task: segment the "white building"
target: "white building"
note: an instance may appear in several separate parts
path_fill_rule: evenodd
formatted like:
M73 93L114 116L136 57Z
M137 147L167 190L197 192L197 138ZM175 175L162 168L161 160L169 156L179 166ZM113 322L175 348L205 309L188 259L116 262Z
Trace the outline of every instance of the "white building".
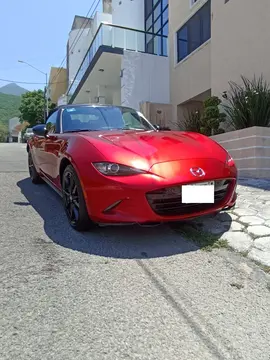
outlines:
M168 30L168 0L155 0L154 5L147 0L103 0L103 13L97 12L93 18L75 17L69 36L67 48L67 55L68 84L67 97L69 103L99 103L129 106L139 110L142 103L148 102L158 104L166 104L170 102L169 66L167 42Z

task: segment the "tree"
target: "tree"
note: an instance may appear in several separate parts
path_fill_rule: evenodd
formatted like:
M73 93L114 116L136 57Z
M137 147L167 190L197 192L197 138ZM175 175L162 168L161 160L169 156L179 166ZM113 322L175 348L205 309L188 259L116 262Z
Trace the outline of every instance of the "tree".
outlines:
M0 142L6 142L6 141L8 134L8 129L4 124L0 124Z
M21 113L20 121L22 122L26 121L28 122L30 126L34 126L39 122L43 123L44 121L44 114L46 110L46 103L44 93L42 90L36 90L34 91L28 92L22 95L21 100L21 104L19 109ZM55 108L55 104L51 103L51 101L49 101L49 110L51 110Z
M210 97L204 101L204 107L201 119L201 129L200 129L202 134L209 136L220 134L226 132L221 128L220 127L220 123L224 122L226 118L226 114L222 113L219 109L219 105L221 104L221 100L217 97L215 96L211 96L213 97Z
M220 134L225 132L221 127L220 129L220 125L226 118L226 114L222 113L219 109L219 105L221 104L221 100L217 96L212 96L204 101L203 106L202 112L200 109L189 111L187 115L185 115L185 119L183 123L184 130L188 131L197 132L209 136Z

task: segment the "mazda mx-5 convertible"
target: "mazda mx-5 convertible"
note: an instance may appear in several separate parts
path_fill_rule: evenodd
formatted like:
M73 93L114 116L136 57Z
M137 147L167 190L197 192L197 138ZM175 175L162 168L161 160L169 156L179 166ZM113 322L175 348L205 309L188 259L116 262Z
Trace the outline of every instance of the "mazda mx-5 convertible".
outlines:
M30 177L34 184L45 181L62 196L64 208L71 226L78 231L89 230L97 224L146 224L168 222L185 220L231 208L236 204L237 168L232 158L226 150L212 139L199 133L179 131L166 131L150 123L140 112L127 107L98 105L63 105L53 110L49 115L45 124L40 124L33 127L34 136L30 138L27 144Z

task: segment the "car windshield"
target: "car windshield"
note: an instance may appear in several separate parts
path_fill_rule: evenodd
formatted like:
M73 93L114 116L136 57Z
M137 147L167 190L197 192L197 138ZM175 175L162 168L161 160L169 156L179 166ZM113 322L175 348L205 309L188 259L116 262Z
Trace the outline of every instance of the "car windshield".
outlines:
M99 107L97 106L79 106L75 107L71 107L63 109L62 118L62 126L63 132L91 131L122 130L137 130L146 131L155 129L144 117L141 113L133 109L124 107L110 106Z
M33 132L32 128L28 128L26 131L26 133L32 133Z

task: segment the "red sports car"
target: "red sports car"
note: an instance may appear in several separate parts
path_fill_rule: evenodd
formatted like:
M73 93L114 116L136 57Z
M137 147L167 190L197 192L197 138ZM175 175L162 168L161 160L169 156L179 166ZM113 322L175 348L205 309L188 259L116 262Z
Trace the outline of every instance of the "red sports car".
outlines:
M140 112L127 107L95 105L65 105L57 108L49 115L46 124L36 125L33 129L34 135L28 142L27 147L30 177L35 184L45 181L55 189L62 197L65 210L71 226L79 231L87 230L97 224L122 224L134 223L145 224L184 220L234 207L236 200L237 169L233 160L224 148L211 139L198 133L178 131L167 131L151 124Z

